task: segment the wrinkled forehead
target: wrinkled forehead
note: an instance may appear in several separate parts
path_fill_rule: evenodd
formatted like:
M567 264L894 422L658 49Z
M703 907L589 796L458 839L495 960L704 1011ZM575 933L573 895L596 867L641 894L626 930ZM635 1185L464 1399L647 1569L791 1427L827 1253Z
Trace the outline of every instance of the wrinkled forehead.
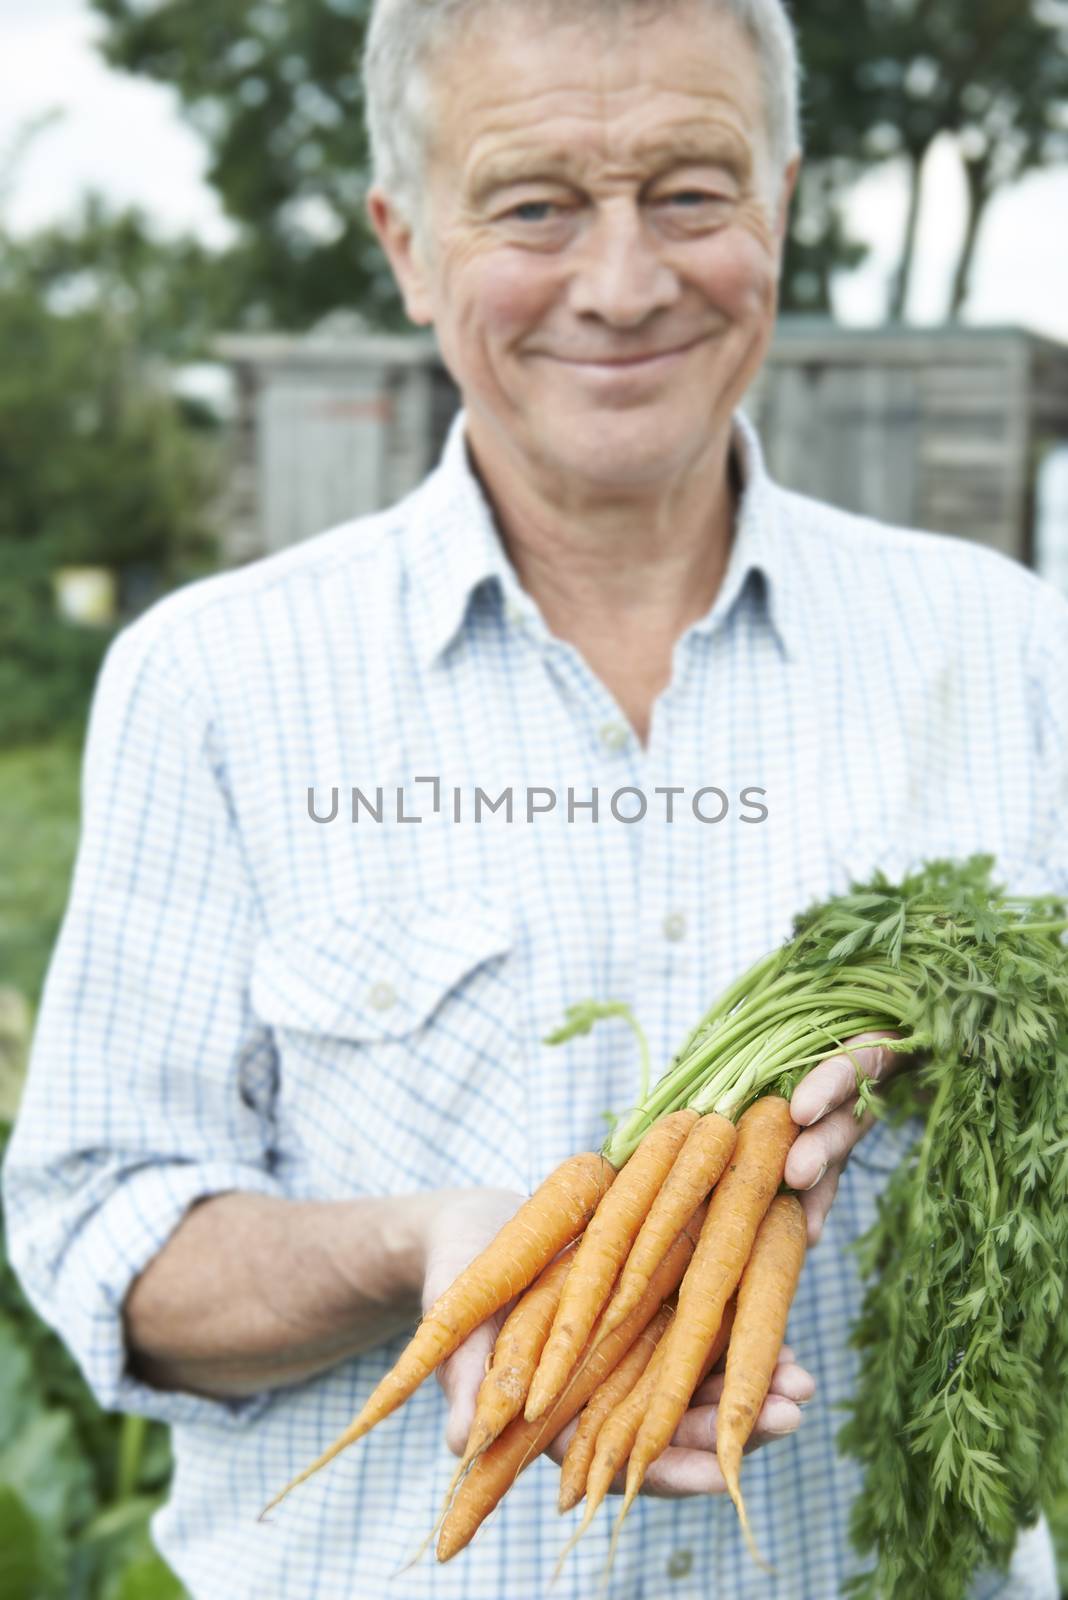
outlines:
M455 178L468 180L489 165L522 164L525 151L538 146L611 161L627 152L660 155L678 142L680 157L710 149L731 153L735 167L746 168L766 156L767 142L760 64L755 46L732 16L683 2L576 18L559 5L537 0L531 7L498 4L475 9L448 47L427 65L432 114L427 127L428 157Z

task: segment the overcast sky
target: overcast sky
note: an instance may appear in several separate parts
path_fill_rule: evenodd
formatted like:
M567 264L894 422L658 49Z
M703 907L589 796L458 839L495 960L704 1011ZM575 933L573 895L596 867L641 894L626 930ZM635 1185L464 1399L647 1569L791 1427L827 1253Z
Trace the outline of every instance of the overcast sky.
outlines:
M5 206L8 224L20 230L67 215L85 189L94 188L116 203L139 203L166 231L192 230L209 242L225 242L229 229L213 193L204 180L205 158L201 139L182 121L176 94L151 82L119 74L104 66L93 46L101 27L84 0L0 0L0 154L9 148L21 125L54 107L62 118L38 137L22 164ZM1017 323L1068 341L1068 167L1031 176L992 203L981 238L969 322ZM887 276L895 261L905 205L904 181L895 168L873 172L852 197L850 219L855 232L874 247L868 262L836 285L836 311L843 321L861 324L880 321L885 307ZM932 152L910 317L919 323L941 320L963 221L963 185L954 152L948 143Z

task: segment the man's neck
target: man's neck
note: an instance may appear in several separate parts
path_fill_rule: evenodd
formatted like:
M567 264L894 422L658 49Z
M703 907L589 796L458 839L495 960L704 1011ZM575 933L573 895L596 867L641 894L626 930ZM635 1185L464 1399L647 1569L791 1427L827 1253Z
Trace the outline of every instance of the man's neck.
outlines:
M722 583L729 557L739 490L728 437L703 461L701 470L655 494L616 498L542 497L527 479L512 476L475 442L470 453L494 511L501 537L521 584L537 604L551 633L575 646L613 695L644 744L654 701L670 680L672 652L679 635L709 610Z

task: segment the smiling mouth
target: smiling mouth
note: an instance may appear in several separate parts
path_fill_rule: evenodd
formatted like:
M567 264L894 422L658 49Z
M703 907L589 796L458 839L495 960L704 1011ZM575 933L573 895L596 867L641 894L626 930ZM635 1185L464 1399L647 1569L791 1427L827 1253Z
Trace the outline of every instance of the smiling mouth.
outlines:
M562 364L583 368L624 371L650 367L686 353L702 341L703 336L667 350L649 352L634 356L606 356L578 358L571 356L557 356L553 358Z

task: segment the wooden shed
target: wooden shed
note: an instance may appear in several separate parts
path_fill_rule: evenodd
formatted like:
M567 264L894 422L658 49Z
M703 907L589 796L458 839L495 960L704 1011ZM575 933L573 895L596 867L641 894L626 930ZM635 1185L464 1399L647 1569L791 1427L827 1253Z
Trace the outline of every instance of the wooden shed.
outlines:
M1034 566L1037 557L1037 502L1045 460L1068 444L1068 348L1016 329L976 328L855 330L797 319L784 319L764 370L750 395L750 410L761 431L771 471L780 482L821 499L898 524L960 535L987 544ZM1068 545L1068 524L1060 533Z
M826 322L782 318L766 366L746 401L760 430L771 470L779 482L814 496L888 521L973 538L1068 581L1068 492L1062 487L1068 462L1068 348L1017 329L845 329ZM422 479L436 458L459 399L430 337L325 332L312 338L233 336L220 341L219 352L237 374L238 410L225 558L233 564L280 548L348 518L391 504ZM1045 527L1039 538L1039 511L1045 506Z
M331 326L310 337L235 335L218 340L215 351L233 369L237 392L223 542L224 561L231 566L278 550L353 517L393 504L426 475L436 458L459 398L430 337L338 332Z

